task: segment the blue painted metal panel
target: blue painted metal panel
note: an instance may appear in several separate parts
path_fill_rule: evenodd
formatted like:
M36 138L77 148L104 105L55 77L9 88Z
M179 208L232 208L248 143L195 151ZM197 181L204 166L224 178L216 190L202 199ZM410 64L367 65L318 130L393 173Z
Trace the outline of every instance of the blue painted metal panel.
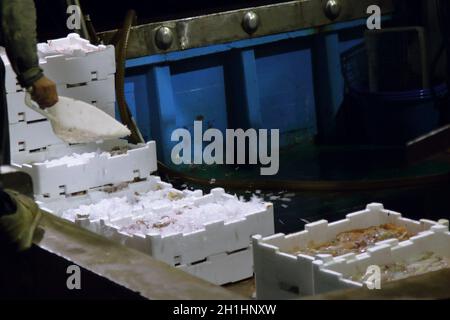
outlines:
M266 126L262 121L262 114L259 90L259 81L256 70L256 63L254 51L251 49L241 50L229 54L226 64L226 88L227 96L228 128L241 128L245 129L250 128L265 128Z
M344 94L344 81L341 73L340 52L338 35L334 32L329 34L321 34L314 38L314 61L315 73L314 79L316 95L316 104L317 120L319 137L325 141L332 139L335 132L335 120L338 110L342 103Z
M281 145L292 142L291 137L309 139L318 134L326 140L333 139L336 115L343 100L344 87L340 64L340 53L361 42L365 28L365 20L358 20L312 29L308 29L217 45L127 60L126 97L138 124L146 139L157 139L160 160L168 161L173 144L170 140L173 129L186 128L192 131L194 120L203 120L205 129L212 126L223 131L227 128L276 128L281 130Z
M141 133L146 140L150 140L151 136L150 111L150 105L148 93L147 80L147 73L131 76L127 76L125 84L125 95L127 103L134 118L140 129Z
M246 108L246 112L248 115L248 127L257 129L262 128L267 128L263 119L263 112L260 95L260 82L257 70L257 65L254 50L243 50L239 56L241 68L237 70L242 73L243 83L243 88L236 94L241 94L244 98L244 102L242 106Z
M152 138L159 142L157 144L158 155L159 159L163 159L167 162L170 158L170 147L171 135L176 125L176 107L169 66L154 66L149 71L147 75L147 90L149 98L149 102L150 114L149 118L151 123L150 129Z
M264 46L256 50L257 77L259 81L260 90L261 110L265 128L275 128L280 129L280 133L284 133L301 129L311 135L316 133L315 102L313 82L312 63L311 51L309 43L311 39L309 37L302 42L289 40L276 46Z
M222 130L227 129L227 120L226 105L223 62L217 57L208 61L198 60L193 60L178 62L171 65L171 79L174 92L174 96L176 109L176 126L180 128L193 129L193 124L195 120L202 120L207 128L212 127Z

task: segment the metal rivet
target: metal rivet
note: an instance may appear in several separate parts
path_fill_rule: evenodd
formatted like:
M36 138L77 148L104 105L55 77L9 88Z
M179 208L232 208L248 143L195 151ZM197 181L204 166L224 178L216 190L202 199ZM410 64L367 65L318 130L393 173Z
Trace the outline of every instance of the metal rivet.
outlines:
M336 19L339 15L341 11L341 5L338 0L328 0L325 5L325 9L324 10L327 17L332 20Z
M157 30L155 37L155 40L156 44L160 49L164 50L168 49L171 45L173 41L173 33L171 29L167 27L163 26Z
M257 29L259 25L259 19L258 15L254 12L252 11L248 11L244 16L242 21L242 25L245 31L249 34L250 34L254 33Z

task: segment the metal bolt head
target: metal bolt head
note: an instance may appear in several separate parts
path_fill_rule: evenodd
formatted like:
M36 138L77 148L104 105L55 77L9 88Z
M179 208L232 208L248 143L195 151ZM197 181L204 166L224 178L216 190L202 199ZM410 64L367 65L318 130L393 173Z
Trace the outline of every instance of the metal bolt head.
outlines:
M242 21L242 25L245 31L249 34L250 34L254 33L257 29L259 25L259 19L258 15L254 12L252 11L248 11L244 16Z
M156 44L158 48L164 50L168 49L171 45L174 37L171 29L165 26L161 26L156 32L155 39Z
M336 19L339 15L341 11L341 5L338 0L328 0L325 5L325 6L324 10L327 17L331 20L332 20Z

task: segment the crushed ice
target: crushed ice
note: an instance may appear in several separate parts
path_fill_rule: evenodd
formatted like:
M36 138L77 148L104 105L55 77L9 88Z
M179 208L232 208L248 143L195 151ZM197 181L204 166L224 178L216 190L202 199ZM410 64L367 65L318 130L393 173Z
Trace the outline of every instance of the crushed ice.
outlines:
M97 46L90 44L88 40L82 39L79 35L75 33L71 33L65 38L50 40L46 43L40 43L37 45L40 58L56 55L73 56L82 56L87 53L104 50L107 46L101 45Z
M162 236L175 233L190 233L202 229L206 224L218 221L230 222L239 220L250 214L265 210L265 205L261 198L254 196L246 203L243 198L233 197L216 197L207 203L194 201L200 197L192 192L187 194L171 188L161 189L141 194L137 193L126 196L103 199L95 204L83 205L77 208L67 210L61 214L63 218L73 221L78 217L89 217L90 221L101 219L112 225L119 227L121 232L132 234L161 234ZM129 218L133 220L125 219L121 222L120 218Z
M42 162L37 162L34 164L44 164L48 167L52 167L56 166L65 165L69 166L80 165L88 162L88 161L96 156L111 155L111 153L107 152L103 152L99 150L95 151L97 152L81 153L83 154L74 153L70 155L59 158L48 160L46 160Z

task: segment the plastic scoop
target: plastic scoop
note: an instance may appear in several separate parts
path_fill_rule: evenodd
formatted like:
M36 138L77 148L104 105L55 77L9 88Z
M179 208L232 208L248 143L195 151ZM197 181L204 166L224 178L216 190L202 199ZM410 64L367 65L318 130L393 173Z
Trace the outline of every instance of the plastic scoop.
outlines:
M85 143L118 138L129 136L131 133L128 128L106 113L96 107L85 102L66 97L59 96L59 101L53 107L42 109L32 100L29 91L25 96L25 104L33 110L39 113L48 119L56 136L68 143Z

